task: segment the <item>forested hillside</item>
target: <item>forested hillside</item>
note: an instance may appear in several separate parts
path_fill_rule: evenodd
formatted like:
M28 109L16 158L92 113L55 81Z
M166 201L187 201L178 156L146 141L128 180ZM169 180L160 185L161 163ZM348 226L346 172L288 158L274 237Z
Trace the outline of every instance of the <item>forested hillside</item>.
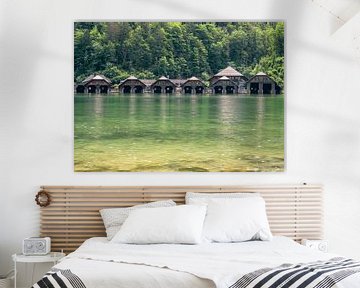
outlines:
M226 66L231 65L248 77L260 71L267 72L282 88L284 76L284 22L217 22L213 23L169 22L76 22L74 33L74 80L78 82L93 73L101 73L110 78L115 84L131 75L141 78L155 78L163 75L173 78L187 78L193 75L205 80Z

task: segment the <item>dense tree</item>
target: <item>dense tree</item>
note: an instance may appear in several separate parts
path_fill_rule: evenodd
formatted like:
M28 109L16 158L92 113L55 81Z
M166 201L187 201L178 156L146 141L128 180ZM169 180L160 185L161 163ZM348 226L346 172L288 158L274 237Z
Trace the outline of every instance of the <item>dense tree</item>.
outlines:
M155 78L163 75L173 78L185 78L196 76L206 80L212 75L228 65L232 65L245 75L249 77L260 71L266 72L283 88L284 78L284 22L201 22L197 23L187 22L79 22L74 25L74 72L75 81L80 81L90 74L101 72L117 84L131 74L140 78Z

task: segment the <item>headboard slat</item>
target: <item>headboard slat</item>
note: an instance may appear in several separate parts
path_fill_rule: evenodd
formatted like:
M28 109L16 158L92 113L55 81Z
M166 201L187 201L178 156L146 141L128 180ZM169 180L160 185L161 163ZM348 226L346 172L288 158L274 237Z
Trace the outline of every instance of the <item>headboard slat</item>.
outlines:
M226 193L245 192L259 192L265 200L267 205L267 212L271 228L274 235L284 235L298 241L304 238L320 239L322 235L323 214L322 209L322 185L245 185L243 186L43 186L42 188L50 194L52 202L48 207L41 208L40 221L41 236L50 236L52 240L52 250L57 251L62 249L66 252L74 251L85 240L90 237L105 236L105 230L99 212L101 208L120 207L127 207L148 202L168 199L172 199L179 204L184 204L186 192Z

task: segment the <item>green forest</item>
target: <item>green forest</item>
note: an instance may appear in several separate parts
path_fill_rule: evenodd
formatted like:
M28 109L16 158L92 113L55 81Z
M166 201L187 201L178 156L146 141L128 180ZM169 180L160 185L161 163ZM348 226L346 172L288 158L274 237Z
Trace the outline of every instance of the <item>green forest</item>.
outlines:
M74 82L80 82L92 73L100 73L111 79L115 84L131 75L144 79L150 79L159 77L163 75L172 78L188 78L195 75L205 81L229 64L246 76L249 77L261 71L265 72L275 80L279 86L283 87L284 83L284 22L74 22Z

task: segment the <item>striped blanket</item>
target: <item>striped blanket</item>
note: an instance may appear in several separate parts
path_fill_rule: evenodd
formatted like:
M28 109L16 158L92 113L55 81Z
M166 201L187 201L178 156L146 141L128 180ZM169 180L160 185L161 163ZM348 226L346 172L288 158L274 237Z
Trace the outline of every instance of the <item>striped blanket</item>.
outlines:
M336 287L337 283L349 276L360 272L360 262L351 259L339 258L334 258L327 261L320 261L302 264L284 264L275 268L264 268L250 273L243 276L228 288L327 288ZM32 288L86 288L82 280L68 269L64 270L54 268L45 275L42 279L32 286Z
M328 288L335 287L336 284L350 275L360 272L360 262L357 262L351 259L339 258L334 258L327 261L320 261L309 263L293 265L294 264L285 264L275 268L269 268L261 269L245 275L238 280L228 288L312 288Z
M68 269L64 270L58 269L53 268L52 270L47 273L46 274L42 279L32 286L32 288L59 288L57 287L64 288L86 288L82 281L78 276L74 274Z

